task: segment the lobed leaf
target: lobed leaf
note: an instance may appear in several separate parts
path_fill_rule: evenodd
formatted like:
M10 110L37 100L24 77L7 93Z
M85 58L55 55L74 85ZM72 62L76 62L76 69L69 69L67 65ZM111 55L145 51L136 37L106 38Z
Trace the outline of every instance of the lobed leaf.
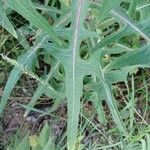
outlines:
M150 38L148 33L147 35L147 33L143 31L142 27L138 26L126 13L121 7L116 7L115 9L111 10L111 12L114 16L118 18L122 21L127 24L134 30L138 33L146 40L147 40L148 43L150 43Z
M108 69L114 69L127 67L132 66L137 66L142 68L147 67L149 68L150 66L150 61L149 54L150 56L150 51L149 47L150 45L148 45L141 47L141 48L127 53L122 56L121 56L117 58L109 64L107 65L105 69L107 70Z

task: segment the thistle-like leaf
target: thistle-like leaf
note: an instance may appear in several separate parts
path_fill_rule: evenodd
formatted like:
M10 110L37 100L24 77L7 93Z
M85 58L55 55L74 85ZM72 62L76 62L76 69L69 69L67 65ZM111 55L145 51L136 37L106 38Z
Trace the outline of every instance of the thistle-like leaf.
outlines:
M137 66L142 68L146 67L149 68L150 66L150 59L149 57L150 53L150 49L149 47L150 45L147 45L140 48L141 49L134 50L125 54L124 55L117 58L109 64L107 65L105 69L107 70L108 69L114 69L126 67L133 66Z
M59 47L53 44L45 44L43 48L48 51L48 52L59 60L63 64L65 71L65 76L66 92L68 107L68 122L67 129L68 149L71 150L75 149L75 144L78 130L78 126L80 107L80 99L82 95L83 79L83 77L94 72L98 69L98 66L96 61L93 57L89 60L85 61L80 58L80 46L82 41L88 37L88 35L95 36L97 36L97 34L87 34L88 32L83 26L86 15L87 10L88 12L89 1L87 0L80 0L76 1L72 1L72 15L74 16L71 21L70 33L69 38L69 48L67 48ZM88 69L91 68L90 70Z
M112 10L111 11L112 14L116 17L120 19L120 20L128 25L134 30L138 33L146 40L147 40L148 43L150 43L150 38L149 33L144 32L142 28L143 27L138 26L126 13L121 7L117 7Z

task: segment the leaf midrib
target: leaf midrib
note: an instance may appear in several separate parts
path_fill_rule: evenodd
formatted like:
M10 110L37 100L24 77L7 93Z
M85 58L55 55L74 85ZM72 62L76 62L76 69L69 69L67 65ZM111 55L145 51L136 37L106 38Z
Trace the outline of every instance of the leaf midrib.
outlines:
M115 9L112 9L110 12L114 15L118 16L121 20L125 22L129 25L136 31L144 38L146 39L149 44L150 42L150 38L145 34L137 27L136 26L135 24L131 22L127 19L125 18L127 17L124 17L118 13Z
M76 75L75 77L76 72L75 68L76 60L76 51L78 43L77 41L79 33L80 23L80 19L81 15L80 17L82 7L84 0L80 0L78 9L77 10L77 15L76 13L77 17L75 23L75 28L73 42L72 57L72 87L73 85L72 91L73 103L72 107L73 105L72 111L71 124L75 123L74 122L74 118L75 112L74 114L75 110L75 99L76 101L75 96L75 92L76 86L75 88L76 83L75 85L76 81ZM74 132L72 128L71 132Z

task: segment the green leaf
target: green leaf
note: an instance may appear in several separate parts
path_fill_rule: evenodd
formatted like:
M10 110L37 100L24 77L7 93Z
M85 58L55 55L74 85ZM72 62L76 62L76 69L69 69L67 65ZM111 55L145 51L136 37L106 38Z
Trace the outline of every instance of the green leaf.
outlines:
M68 150L74 150L77 136L78 128L79 117L80 107L80 99L82 94L83 80L84 75L86 70L84 68L83 73L81 67L85 68L85 66L81 60L79 54L80 56L80 46L83 36L82 32L84 28L83 29L83 24L88 7L88 1L84 0L78 0L72 2L72 15L76 17L73 17L72 20L72 24L71 28L73 29L70 34L71 36L69 42L70 46L69 49L69 58L68 56L66 60L63 60L66 73L66 77L65 81L66 85L67 101L68 107L68 119L67 130Z
M122 68L119 70L112 70L106 71L104 72L105 76L107 82L112 84L115 83L121 82L125 82L127 79L128 74L132 67L125 67L127 68Z
M23 16L23 17L29 21L35 26L41 29L47 33L48 33L49 37L55 42L61 44L60 40L58 38L55 34L53 30L49 24L43 16L37 12L31 1L32 0L7 0L7 4L13 9Z
M136 30L132 30L130 26L131 25L125 25L125 26L121 28L117 31L104 38L98 43L95 45L94 50L97 50L106 46L109 45L109 44L114 42L121 38L132 34L137 33ZM150 20L148 19L149 20L145 20L141 22L136 25L139 29L140 26L140 29L139 30L145 34L149 36L150 30Z
M136 39L137 47L145 42L144 37L149 43L150 19L142 20L138 23L135 23L121 7L113 8L120 4L121 0L112 0L112 2L103 0L100 16L102 27L98 26L99 33L97 33L97 23L99 21L93 12L93 7L89 7L89 3L96 3L98 2L87 0L72 0L72 7L63 5L62 0L53 7L56 1L45 1L46 5L36 5L35 9L33 5L29 6L31 4L31 0L22 1L24 0L6 0L12 5L11 7L23 16L38 28L43 29L43 34L41 34L40 39L42 39L44 34L46 34L50 31L42 26L43 20L39 19L35 24L38 15L42 16L36 11L36 8L40 9L45 14L53 18L54 23L52 27L56 34L62 38L62 45L58 45L57 43L51 43L47 40L43 43L39 52L52 58L54 57L62 66L57 68L52 76L50 71L47 75L47 65L49 65L53 71L53 64L54 60L46 59L46 70L44 74L45 76L35 78L39 83L32 99L27 107L27 113L29 108L43 114L47 114L49 113L32 108L36 103L37 99L43 94L53 98L54 104L58 104L65 96L67 100L68 121L67 119L67 143L58 149L62 149L67 145L67 150L76 150L78 147L80 135L78 137L78 131L80 107L80 100L82 97L84 87L86 91L94 95L91 99L100 119L105 123L106 122L105 113L103 112L102 101L106 101L118 129L126 138L130 138L126 131L126 127L121 117L122 117L118 109L117 103L113 94L113 88L112 84L120 82L127 82L127 77L128 73L132 67L141 65L143 68L150 65L148 57L149 55L148 48L134 49L131 41L135 42L134 36ZM48 129L46 126L40 135L41 143L45 150L56 149L52 138L48 139ZM21 68L18 67L21 73L25 72L33 77L37 74L27 72L26 67L21 64L15 63ZM136 12L135 11L134 0L132 1L129 11L132 17ZM123 148L119 141L119 145L113 144L103 148L104 149L111 148L115 145L118 148ZM130 149L139 149L140 142L137 146L132 143ZM29 45L25 42L21 44L27 50ZM129 0L122 2L123 5L130 4ZM104 59L104 56L108 56L107 63ZM20 34L20 43L21 39L26 39ZM109 17L105 22L103 23L104 18ZM36 39L35 43L38 44L39 40ZM111 17L113 14L117 19ZM138 32L140 36L134 35ZM55 9L59 5L59 10ZM31 11L27 12L29 7ZM14 5L14 2L19 5ZM47 5L52 3L52 6ZM34 148L37 149L41 146ZM123 146L127 146L124 143ZM125 110L129 107L128 105ZM60 146L62 141L61 141L59 145ZM45 8L47 12L45 13Z
M94 108L97 112L99 121L104 124L106 124L106 118L105 113L103 109L102 102L103 99L101 99L102 95L106 95L101 93L105 91L102 90L97 92L95 94L95 91L92 95L91 97L90 95L90 100L88 97L88 100L92 101L94 106ZM102 94L99 94L100 93Z
M150 135L148 133L146 136L147 141L146 139L147 143L147 149L150 149Z
M55 146L53 140L54 139L50 137L48 142L46 144L44 148L42 149L45 150L55 150Z
M121 0L111 0L111 3L110 0L103 0L102 3L101 8L99 14L100 14L99 19L102 20L111 10L112 9L117 6L123 1Z
M15 85L23 73L22 71L17 68L19 67L14 67L10 74L7 82L4 89L2 97L0 104L0 113L2 113L6 104L7 104L7 101L12 90ZM34 63L34 60L36 56L36 51L28 50L30 51L25 52L23 55L19 56L18 60L17 61L18 63L24 66L30 70L31 70L32 67Z
M53 26L57 27L56 28L61 26L62 27L63 27L70 23L71 19L71 13L72 12L68 11L63 15L62 15L56 20L55 21L53 25Z
M23 33L23 29L18 29L17 31L18 37L18 41L20 44L21 45L25 48L23 49L29 50L30 48L28 41L26 39L25 35Z
M27 134L19 144L20 145L16 145L18 146L14 149L17 150L30 150L29 141L29 135Z
M43 128L39 136L39 142L40 146L44 148L44 147L48 141L49 139L50 132L50 128L48 124L49 123L46 123Z
M93 58L92 58L86 62L87 61L83 61L80 57L80 45L82 41L83 40L87 38L89 34L83 26L83 25L88 7L89 2L84 0L80 0L76 1L73 1L72 8L72 15L74 16L71 21L71 29L69 33L69 48L67 49L63 47L58 47L57 45L51 44L44 44L44 49L60 61L63 65L65 69L65 76L66 92L68 108L68 120L67 131L68 149L71 150L75 149L75 146L78 129L78 125L80 108L80 99L82 95L83 79L85 75L91 74L96 70L98 69L97 62L95 64L95 59L93 62ZM96 36L98 35L92 34L92 36ZM89 67L93 69L89 70ZM86 13L81 13L84 12Z
M150 6L150 2L146 1L138 1L139 4L137 5L136 10L140 12L140 20L144 20L149 18L149 12Z
M39 48L43 45L43 43L47 38L47 36L45 36L38 42L40 43L36 43L29 49L31 50L29 50L23 54L19 56L18 60L17 61L18 65L19 63L19 69L17 65L14 67L10 74L7 82L4 89L2 97L0 104L0 113L2 113L6 104L7 104L7 101L12 90L15 85L21 76L24 72L23 71L20 67L24 67L30 71L31 69L32 71L36 58L36 53ZM8 58L6 55L6 57L2 55L3 59L7 59L5 60L8 61L7 58ZM10 60L9 64L14 62L10 62L14 60Z
M146 146L146 142L143 138L141 141L142 146L142 150L147 150Z
M0 3L0 25L13 35L16 39L17 38L17 34L13 26L6 15L4 10L2 6L3 6L1 2Z
M120 131L126 136L127 136L127 132L125 126L123 122L120 114L117 107L114 96L113 97L112 92L109 86L106 81L102 71L101 69L102 79L102 84L105 91L106 97L106 101L108 105L114 120L118 127L119 131Z
M111 10L111 12L114 16L118 18L122 21L128 25L134 30L138 33L146 40L147 40L148 43L150 43L150 41L149 32L147 35L147 33L143 31L142 27L138 26L133 20L133 19L128 16L124 10L120 7L116 7L115 9Z
M131 0L131 2L129 8L129 15L132 17L134 17L136 12L136 8L138 1L136 0Z
M147 67L149 68L150 66L150 57L149 59L150 53L150 45L146 45L148 46L144 46L139 49L135 50L132 51L125 54L124 55L117 58L109 64L107 65L105 69L107 70L108 69L114 69L126 67L131 66L137 66L142 68Z
M51 98L56 99L57 102L62 100L63 98L64 100L64 97L52 87L49 83L50 79L51 79L54 72L57 67L58 67L59 63L60 62L55 63L51 65L51 69L48 75L45 76L43 80L44 84L43 84L39 82L38 87L34 93L34 94L31 100L28 105L28 107L32 108L32 106L33 108L39 98L44 94L47 92L49 94L46 96L53 97ZM27 116L30 112L30 110L26 110L25 115L23 116ZM47 87L48 85L49 87L49 88Z
M39 3L34 2L33 4L36 9L42 10L48 12L59 14L63 14L64 13L60 10L55 8L56 7L51 7L44 5L39 4Z
M78 59L80 42L79 37L80 39L79 32L83 21L82 20L81 12L84 11L86 11L87 6L87 2L83 0L76 0L78 1L73 1L72 8L72 15L76 16L75 17L75 20L73 17L72 22L72 28L74 28L74 32L73 30L72 35L70 42L71 59L70 59L68 63L70 66L67 65L66 70L66 90L67 94L68 110L68 115L67 134L68 146L68 150L75 150L75 146L77 135L79 118L80 106L80 99L82 92L82 82L83 78L79 73L78 75L78 70L77 63Z
M118 7L115 8L110 11L111 14L117 18L118 18L119 23L121 20L121 24L122 22L126 25L124 27L120 27L119 30L113 33L108 36L107 35L104 39L103 37L100 42L95 45L94 50L96 50L103 47L107 46L109 44L114 42L119 39L128 35L130 35L136 33L136 34L138 33L149 42L150 36L150 27L149 29L150 25L150 21L149 19L143 20L139 21L141 22L136 22L131 19L122 8ZM101 6L97 3L94 3L94 8L99 9L100 9Z

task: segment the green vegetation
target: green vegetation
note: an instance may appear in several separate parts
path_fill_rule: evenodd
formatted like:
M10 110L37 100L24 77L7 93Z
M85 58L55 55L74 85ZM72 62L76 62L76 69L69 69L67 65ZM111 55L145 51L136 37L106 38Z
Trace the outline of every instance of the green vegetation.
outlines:
M17 83L34 81L36 86L32 87L32 82L30 85L32 97L30 101L24 102L14 102L23 109L25 119L34 112L43 117L50 116L56 118L60 107L67 107L67 115L66 119L67 127L63 129L63 134L56 138L49 134L50 132L49 126L47 122L39 136L31 136L31 132L22 135L20 130L15 136L15 140L11 138L11 144L2 144L7 150L18 150L20 149L29 150L31 146L33 150L47 150L51 149L56 150L79 150L83 149L94 150L115 150L150 150L150 132L149 117L150 113L149 88L148 80L150 64L150 17L149 13L150 7L150 0L44 0L0 0L1 38L1 59L0 63L2 67L0 75L0 83L2 83L3 90L0 103L0 116L4 119L7 112L5 109L9 103L10 96ZM43 95L51 100L51 105L45 104L48 109L43 109L40 99ZM4 86L5 72L10 73ZM9 65L14 66L12 70L9 69ZM26 137L20 141L19 136ZM23 74L28 80L22 79ZM38 135L39 130L33 130ZM142 110L141 115L137 109ZM23 89L29 87L24 85Z

